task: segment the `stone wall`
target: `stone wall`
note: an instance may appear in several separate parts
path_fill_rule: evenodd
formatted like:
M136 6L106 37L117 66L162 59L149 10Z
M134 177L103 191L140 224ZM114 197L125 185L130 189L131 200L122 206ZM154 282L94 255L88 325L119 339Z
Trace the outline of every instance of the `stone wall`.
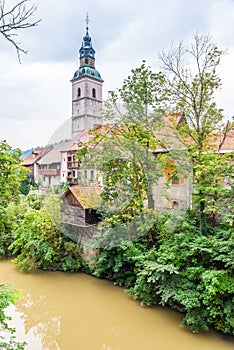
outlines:
M85 226L85 209L84 209L80 206L70 205L67 203L63 202L61 206L61 220L63 223L67 223L78 226Z
M83 226L83 227L72 224L70 224L64 223L62 226L62 230L63 234L73 241L80 245L84 247L89 247L90 239L91 239L97 234L98 230L98 229L97 225Z
M154 205L154 210L161 210L166 209L175 212L181 211L191 207L192 185L192 178L180 179L178 184L176 185L171 184L167 185L164 177L160 177L158 181L157 185L155 185L153 189Z

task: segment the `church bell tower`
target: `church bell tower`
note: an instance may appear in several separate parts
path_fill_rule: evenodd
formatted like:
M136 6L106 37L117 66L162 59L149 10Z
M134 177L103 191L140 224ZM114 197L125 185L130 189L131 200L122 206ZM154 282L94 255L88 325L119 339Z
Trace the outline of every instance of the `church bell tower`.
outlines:
M72 138L76 136L85 129L91 128L96 124L102 124L102 85L103 81L99 72L95 68L95 51L92 45L91 38L89 34L89 18L87 13L86 20L86 33L83 39L81 47L79 51L79 59L80 65L78 69L71 80L72 84Z

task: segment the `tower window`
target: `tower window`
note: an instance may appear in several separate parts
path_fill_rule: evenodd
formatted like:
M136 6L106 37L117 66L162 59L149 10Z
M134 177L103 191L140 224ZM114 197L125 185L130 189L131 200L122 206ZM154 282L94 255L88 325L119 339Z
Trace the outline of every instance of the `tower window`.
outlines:
M94 87L92 90L92 97L95 98L96 98L96 89Z
M80 97L81 95L81 89L79 87L77 90L77 97Z

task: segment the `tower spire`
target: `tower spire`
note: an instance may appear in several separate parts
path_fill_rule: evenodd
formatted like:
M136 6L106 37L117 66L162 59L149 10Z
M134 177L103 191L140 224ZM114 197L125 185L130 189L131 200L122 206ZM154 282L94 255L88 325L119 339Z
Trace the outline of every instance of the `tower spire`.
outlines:
M88 33L89 27L89 23L90 21L88 13L86 13L86 20L85 18L86 26L86 30Z
M95 50L92 45L92 41L89 32L89 23L90 21L88 12L85 17L85 35L83 38L79 52L80 65L78 70L76 70L71 81L72 83L72 137L76 136L83 130L92 128L96 124L102 124L102 85L103 81L99 72L95 68Z
M93 48L91 38L88 31L89 29L89 24L90 20L87 12L85 19L86 29L86 33L82 41L81 46L79 50L79 58L80 64L79 68L75 73L72 80L82 76L89 76L94 79L96 79L100 81L103 81L100 74L95 68L95 49Z

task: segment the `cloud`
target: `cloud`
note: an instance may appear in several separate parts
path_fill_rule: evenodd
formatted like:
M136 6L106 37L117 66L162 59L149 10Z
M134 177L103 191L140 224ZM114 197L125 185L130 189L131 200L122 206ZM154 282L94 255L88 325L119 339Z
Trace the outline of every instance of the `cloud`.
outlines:
M229 54L225 56L221 63L219 70L223 83L223 90L217 94L217 100L224 109L227 116L234 115L234 104L232 95L234 76L233 70L234 52L234 41L233 37L234 23L234 2L230 0L199 0L195 1L179 0L149 0L144 3L140 0L120 0L116 1L104 0L92 0L88 2L83 0L33 0L39 6L34 18L43 18L38 27L19 32L18 38L24 48L29 50L29 54L22 56L22 66L18 63L16 54L13 47L0 37L1 50L0 57L0 121L1 125L0 134L0 139L4 138L23 148L47 143L55 130L66 120L71 117L71 85L70 80L79 64L78 53L85 30L85 18L87 11L90 16L90 33L96 53L96 66L104 80L103 90L106 97L107 91L119 88L132 69L140 65L144 58L153 69L158 70L158 53L164 48L169 48L172 42L184 41L189 42L195 32L210 33L220 48L229 48Z

